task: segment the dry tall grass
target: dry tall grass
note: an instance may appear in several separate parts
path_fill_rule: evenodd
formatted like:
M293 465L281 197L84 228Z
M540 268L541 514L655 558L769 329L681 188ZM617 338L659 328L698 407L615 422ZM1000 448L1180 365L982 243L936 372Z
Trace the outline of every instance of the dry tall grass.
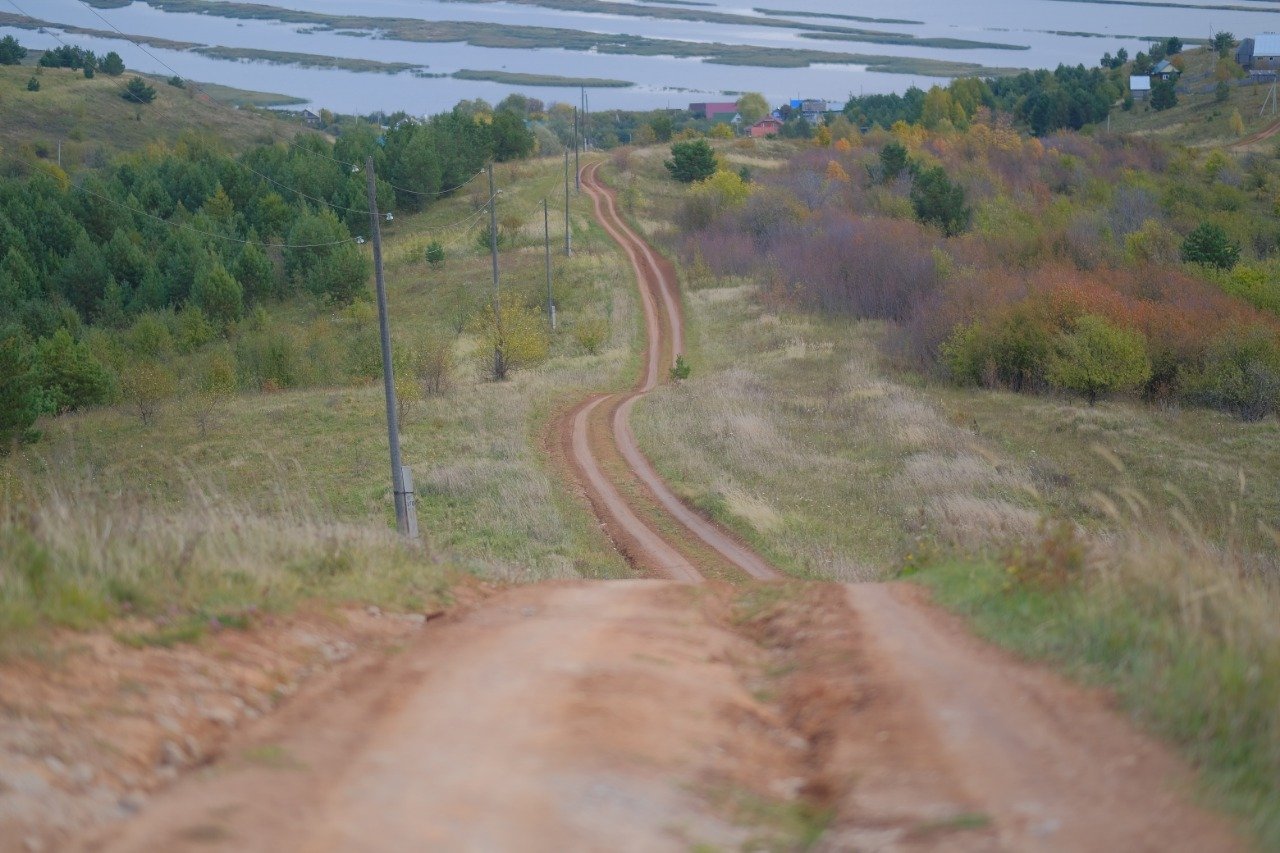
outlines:
M276 609L306 597L372 602L402 609L426 606L447 592L451 571L420 547L407 544L384 527L344 523L324 517L301 490L280 488L274 496L275 509L267 512L189 482L185 499L176 503L151 491L110 487L90 472L53 464L20 471L8 468L0 480L0 644L25 643L34 628L55 626L86 628L124 616L152 618L166 625L184 624L194 631L210 619L242 621L255 611Z

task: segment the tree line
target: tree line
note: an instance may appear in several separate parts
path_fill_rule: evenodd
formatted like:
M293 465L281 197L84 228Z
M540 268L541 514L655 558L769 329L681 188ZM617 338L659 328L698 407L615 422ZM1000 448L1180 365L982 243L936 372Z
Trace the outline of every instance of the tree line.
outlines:
M0 448L29 433L34 418L113 401L125 393L132 370L88 343L107 337L130 342L124 349L146 362L158 348L138 341L164 337L180 352L241 338L243 330L263 323L260 307L276 300L302 298L345 306L366 292L371 262L355 240L369 232L365 174L352 166L374 157L380 210L420 210L475 176L489 159L508 160L531 155L535 139L522 118L507 110L485 114L463 107L423 121L402 120L389 129L359 121L344 122L334 144L315 134L300 135L290 144L259 145L235 157L214 141L188 134L170 149L149 149L73 179L51 162L39 161L29 176L0 178ZM244 352L246 359L272 358L270 352Z

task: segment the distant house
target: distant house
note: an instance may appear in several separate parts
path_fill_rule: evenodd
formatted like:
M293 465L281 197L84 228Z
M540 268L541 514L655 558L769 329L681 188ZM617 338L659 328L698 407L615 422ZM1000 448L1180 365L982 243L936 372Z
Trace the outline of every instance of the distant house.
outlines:
M1151 73L1151 77L1163 80L1171 80L1176 78L1181 73L1169 60L1165 59L1160 61L1153 69Z
M700 102L689 104L689 111L695 119L715 120L719 115L724 120L730 119L737 113L738 109L736 102Z
M1151 78L1146 75L1134 75L1129 77L1129 90L1131 95L1135 101L1143 101L1149 99L1151 92Z
M750 136L754 138L762 138L779 135L783 126L783 122L773 116L769 116L762 119L751 126L749 130Z
M314 127L319 127L322 123L321 117L319 115L308 109L304 109L302 112L302 119L307 126Z
M1262 33L1253 38L1244 38L1236 51L1237 62L1244 68L1251 71L1275 71L1280 69L1280 34L1272 33Z
M791 115L800 114L810 126L824 123L828 105L825 100L817 99L792 99L790 103Z

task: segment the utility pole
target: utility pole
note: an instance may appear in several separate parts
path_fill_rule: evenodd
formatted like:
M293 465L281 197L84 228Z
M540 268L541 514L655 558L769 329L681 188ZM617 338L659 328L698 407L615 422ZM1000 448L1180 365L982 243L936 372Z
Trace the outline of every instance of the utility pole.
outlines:
M57 163L59 168L62 169L62 141L59 139L57 143Z
M549 236L549 212L547 199L543 198L544 218L544 247L549 320L552 332L556 332L556 311L553 294L552 285L551 254Z
M574 115L574 170L575 192L580 192L579 142L579 111L575 106Z
M494 185L493 166L491 161L487 166L488 179L490 194L490 242L494 293L493 300L495 319L494 379L499 380L505 378L505 366L502 351L503 337L500 298L500 286L497 243L496 192Z
M402 467L397 405L394 378L386 292L383 267L379 215L377 207L376 182L373 157L368 156L365 167L375 270L376 292L379 316L381 349L393 492L398 533L411 538L418 538L416 509L412 504L412 495L406 491L405 482L412 476Z
M565 253L566 257L571 256L572 251L571 244L570 213L569 174L569 154L567 148L564 153L564 194L565 202L564 209L565 231Z

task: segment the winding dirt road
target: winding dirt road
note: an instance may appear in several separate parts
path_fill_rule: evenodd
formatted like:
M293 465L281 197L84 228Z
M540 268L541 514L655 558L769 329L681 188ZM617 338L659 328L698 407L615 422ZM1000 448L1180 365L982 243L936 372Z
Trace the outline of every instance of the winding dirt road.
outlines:
M1227 851L1245 848L1226 821L1193 804L1194 777L1168 748L1135 730L1102 693L1086 690L980 642L910 585L787 583L733 537L679 503L639 452L626 420L632 404L660 382L662 368L681 347L681 312L670 268L621 221L610 195L589 166L583 181L604 227L625 248L637 273L648 333L644 376L629 393L590 398L560 421L567 457L614 540L639 569L670 579L542 584L508 589L427 626L399 653L371 653L243 733L207 771L188 776L136 817L75 841L70 849L100 851L673 851L690 849L1048 851ZM741 584L702 583L705 553L750 577Z
M663 481L640 450L630 424L630 414L636 402L659 385L666 370L684 350L683 314L672 265L655 251L619 216L614 193L599 180L599 163L587 165L582 172L582 187L592 200L597 220L626 253L637 278L646 330L644 370L633 389L626 393L592 397L578 406L561 421L562 441L578 482L618 549L642 572L689 582L700 582L705 578L697 566L696 548L704 548L747 577L759 580L780 580L781 575L731 533L684 504ZM645 508L636 506L637 499L658 506L657 512L677 522L676 532L659 530L653 522L645 519ZM615 454L626 466L606 467L601 460ZM623 477L642 488L633 489L617 478Z

